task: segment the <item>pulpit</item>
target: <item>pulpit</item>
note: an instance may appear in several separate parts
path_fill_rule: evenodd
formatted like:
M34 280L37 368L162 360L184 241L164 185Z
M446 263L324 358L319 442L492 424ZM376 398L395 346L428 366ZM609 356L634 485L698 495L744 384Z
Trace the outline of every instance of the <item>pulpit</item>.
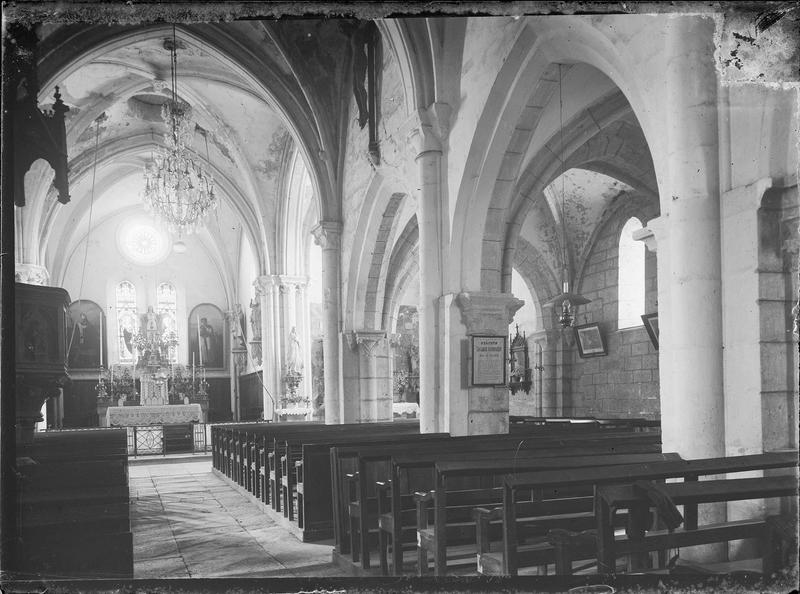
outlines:
M15 283L16 361L16 413L17 441L29 443L33 438L35 423L42 421L41 408L48 398L59 396L64 385L69 379L66 366L67 356L67 335L66 326L67 310L70 300L67 291L62 288Z

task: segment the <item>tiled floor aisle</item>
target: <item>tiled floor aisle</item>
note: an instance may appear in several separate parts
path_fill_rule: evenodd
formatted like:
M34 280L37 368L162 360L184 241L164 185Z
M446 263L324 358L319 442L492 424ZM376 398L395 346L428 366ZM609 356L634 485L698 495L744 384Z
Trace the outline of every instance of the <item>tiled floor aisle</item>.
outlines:
M302 543L260 511L255 500L236 491L223 480L212 473L210 458L177 460L157 459L134 463L129 467L132 527L134 535L134 575L135 579L158 578L330 576L345 575L330 562L332 546L328 544Z

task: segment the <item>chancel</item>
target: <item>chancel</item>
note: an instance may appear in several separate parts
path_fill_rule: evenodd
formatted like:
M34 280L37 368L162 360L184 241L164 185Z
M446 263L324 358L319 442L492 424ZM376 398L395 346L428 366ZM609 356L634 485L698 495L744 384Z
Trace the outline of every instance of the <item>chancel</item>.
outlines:
M481 8L492 15L433 13L404 16L376 3L360 16L347 6L282 7L310 13L278 15L265 3L173 8L74 4L4 6L3 129L1 360L2 580L41 591L57 580L113 579L126 586L137 579L314 577L316 588L337 590L336 577L420 575L442 580L467 575L491 589L512 576L526 590L582 588L699 584L721 590L735 582L777 592L797 587L798 355L800 220L797 8L783 3L697 4L697 12L610 13L555 15L541 2Z

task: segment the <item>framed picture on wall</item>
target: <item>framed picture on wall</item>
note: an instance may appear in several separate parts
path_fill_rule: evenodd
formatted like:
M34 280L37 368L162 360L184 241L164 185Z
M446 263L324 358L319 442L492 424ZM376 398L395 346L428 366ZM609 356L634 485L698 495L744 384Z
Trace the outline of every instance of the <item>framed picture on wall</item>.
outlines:
M659 350L659 334L658 313L653 313L651 314L646 314L641 316L642 321L645 328L655 349Z
M471 336L472 346L471 350L472 360L472 386L497 386L506 384L506 380L507 336Z
M103 310L97 303L87 300L78 300L70 304L67 322L67 340L68 364L71 369L97 369L107 361L105 340L105 316Z
M225 369L227 365L228 335L225 317L219 308L211 304L200 304L192 309L188 320L189 356L188 362L211 369Z
M598 323L591 323L574 327L579 356L583 358L599 356L604 356L608 354L606 345Z

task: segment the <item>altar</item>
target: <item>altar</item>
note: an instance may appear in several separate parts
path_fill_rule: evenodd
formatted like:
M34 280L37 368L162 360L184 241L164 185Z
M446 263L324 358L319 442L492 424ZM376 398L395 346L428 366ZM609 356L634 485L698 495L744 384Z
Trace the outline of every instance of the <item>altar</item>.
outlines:
M110 427L181 424L190 423L203 423L203 415L201 405L193 402L192 404L159 405L151 406L118 406L108 407L106 414L106 425Z

